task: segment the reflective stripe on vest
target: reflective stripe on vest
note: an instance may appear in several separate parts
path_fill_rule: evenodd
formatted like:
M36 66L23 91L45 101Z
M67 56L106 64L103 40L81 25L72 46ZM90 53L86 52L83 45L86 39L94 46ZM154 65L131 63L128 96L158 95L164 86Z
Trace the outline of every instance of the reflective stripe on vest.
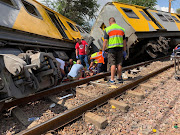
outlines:
M112 25L106 28L106 32L109 36L108 44L108 48L121 47L123 47L123 36L125 33L125 29L116 24L112 24Z
M102 51L98 52L97 52L93 54L92 54L90 59L94 59L97 60L97 63L103 63L104 65L104 57L102 55Z

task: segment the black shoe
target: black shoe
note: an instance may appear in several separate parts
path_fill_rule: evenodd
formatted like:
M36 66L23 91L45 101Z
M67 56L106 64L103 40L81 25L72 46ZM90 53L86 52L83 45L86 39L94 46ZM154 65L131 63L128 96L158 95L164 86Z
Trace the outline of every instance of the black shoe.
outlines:
M117 79L118 83L123 83L123 79L121 78L122 79Z

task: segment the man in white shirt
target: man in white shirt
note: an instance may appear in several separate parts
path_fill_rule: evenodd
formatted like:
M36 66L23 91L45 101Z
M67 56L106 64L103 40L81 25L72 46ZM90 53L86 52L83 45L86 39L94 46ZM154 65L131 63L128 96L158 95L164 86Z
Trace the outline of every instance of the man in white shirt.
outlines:
M64 69L65 65L65 61L62 60L58 58L55 59L60 63L60 69L63 77L66 75Z

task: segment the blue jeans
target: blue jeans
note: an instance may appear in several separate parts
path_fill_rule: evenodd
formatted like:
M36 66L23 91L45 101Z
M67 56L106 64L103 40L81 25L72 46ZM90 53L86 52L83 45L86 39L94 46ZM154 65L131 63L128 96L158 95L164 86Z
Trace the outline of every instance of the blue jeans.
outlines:
M88 57L87 55L79 55L79 59L80 59L82 65L84 65L84 61L85 62L87 69L88 70L89 70Z

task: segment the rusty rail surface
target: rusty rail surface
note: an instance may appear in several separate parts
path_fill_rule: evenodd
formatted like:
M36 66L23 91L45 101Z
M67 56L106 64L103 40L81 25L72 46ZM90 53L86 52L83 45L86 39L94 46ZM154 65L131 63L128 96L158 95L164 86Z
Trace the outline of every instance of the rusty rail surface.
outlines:
M29 102L35 101L47 96L51 95L56 94L64 90L68 90L69 89L77 86L80 85L87 83L91 81L97 80L110 75L110 72L105 72L107 73L100 74L87 78L84 79L71 82L65 83L55 87L42 91L36 93L26 97L18 99L14 99L10 100L9 101L5 99L5 100L0 101L0 113L2 110L9 109L11 107L16 106L21 104L25 104ZM138 67L141 66L149 64L155 61L166 59L170 57L171 56L167 56L165 57L164 57L148 61L144 62L143 62L129 66L123 68L124 71L127 70L133 69Z
M57 116L45 122L30 129L27 129L17 134L20 135L37 135L45 133L50 130L56 129L61 127L65 125L82 116L85 112L105 103L110 99L116 97L124 92L129 89L133 88L139 84L147 80L152 77L156 76L157 74L161 73L166 70L174 66L175 65L171 64L169 65L151 73L139 79L122 86L112 91L105 94L90 101L68 111Z

